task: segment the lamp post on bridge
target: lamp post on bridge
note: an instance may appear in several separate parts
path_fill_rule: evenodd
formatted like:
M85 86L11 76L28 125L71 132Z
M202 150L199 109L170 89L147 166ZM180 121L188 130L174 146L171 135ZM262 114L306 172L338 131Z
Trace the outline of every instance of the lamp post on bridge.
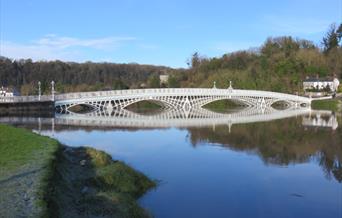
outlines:
M54 93L55 95L55 90L54 85L55 87L55 83L53 80L51 83L51 91L52 97L52 101L54 101L54 96L55 98Z
M214 81L213 84L213 88L216 89L216 81Z
M41 99L41 83L42 82L38 81L38 93L39 91L38 96L38 101L42 100Z
M229 85L228 89L229 95L229 99L231 99L231 94L233 89L232 86L232 81L229 81Z

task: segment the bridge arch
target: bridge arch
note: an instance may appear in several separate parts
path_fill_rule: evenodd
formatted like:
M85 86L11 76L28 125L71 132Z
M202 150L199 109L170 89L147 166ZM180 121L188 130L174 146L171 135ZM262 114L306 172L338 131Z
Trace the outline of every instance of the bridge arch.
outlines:
M162 108L170 108L173 106L168 103L168 102L160 100L152 99L137 99L135 100L124 105L125 106L121 108L124 109L125 109L135 104L143 102L147 102L158 105L159 106Z
M222 97L220 98L210 99L206 101L204 101L201 105L200 103L200 107L205 107L213 103L225 101L231 104L235 104L233 105L237 107L241 106L243 107L247 107L251 106L249 102L245 100L241 99L241 100L229 98L230 97Z
M82 103L77 103L63 104L55 106L57 112L70 112L74 111L72 109L78 106L84 106L89 108L90 110L86 112L89 112L101 109L100 107L101 106L96 103L84 102L80 102Z

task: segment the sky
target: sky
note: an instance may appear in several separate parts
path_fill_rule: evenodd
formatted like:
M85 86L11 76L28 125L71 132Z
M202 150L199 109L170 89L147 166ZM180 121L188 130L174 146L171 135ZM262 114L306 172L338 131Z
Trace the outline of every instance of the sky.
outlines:
M210 0L204 1L198 0L63 0L0 0L0 55L14 59L29 58L33 60L56 60L82 62L88 61L99 62L132 63L162 65L173 67L187 67L186 63L193 53L198 52L205 57L218 57L230 52L261 46L268 37L285 36L291 36L311 40L318 45L331 23L342 23L342 0L283 0L279 1L271 0Z

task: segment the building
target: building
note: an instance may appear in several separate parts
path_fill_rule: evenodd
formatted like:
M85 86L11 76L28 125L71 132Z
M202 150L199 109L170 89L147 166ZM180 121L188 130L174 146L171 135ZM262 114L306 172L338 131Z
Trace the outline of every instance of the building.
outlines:
M160 81L160 85L164 85L162 84L167 85L168 83L169 75L164 74L163 76L163 74L159 76Z
M336 92L338 89L340 83L338 79L336 78L309 78L307 77L303 82L303 87L304 91L315 92L321 92L319 91L326 92Z
M11 97L16 96L19 94L13 89L12 89L1 87L0 90L0 97Z

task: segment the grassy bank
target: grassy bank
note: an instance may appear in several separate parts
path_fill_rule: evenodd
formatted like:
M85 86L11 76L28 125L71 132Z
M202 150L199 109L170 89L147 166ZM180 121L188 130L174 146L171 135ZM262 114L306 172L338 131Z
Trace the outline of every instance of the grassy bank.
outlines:
M242 106L232 101L228 100L217 100L219 101L215 101L208 104L204 105L204 108L214 111L221 112L223 112L235 109L241 108Z
M162 109L161 105L158 105L157 102L146 101L143 101L139 102L129 105L126 109L136 113L144 114L148 115L149 114L154 114L159 113L163 110Z
M311 105L312 109L319 110L328 110L337 111L341 110L341 107L342 103L341 99L329 99L325 100L321 100L313 101Z
M49 191L50 195L51 217L149 217L148 213L136 203L136 199L142 195L149 189L155 186L154 182L150 180L145 176L119 161L113 161L109 155L103 152L90 148L75 148L63 147L58 154L58 164L51 185L54 188Z
M148 217L147 212L140 208L135 200L156 184L145 176L119 161L113 161L107 153L90 148L73 148L62 146L55 140L32 133L26 130L3 125L0 125L0 164L1 168L0 175L0 217Z
M1 168L0 173L0 215L4 217L39 217L44 216L48 213L46 201L44 200L45 192L47 188L48 182L53 173L53 165L56 151L58 150L58 142L47 137L37 135L23 129L0 125L0 164Z

